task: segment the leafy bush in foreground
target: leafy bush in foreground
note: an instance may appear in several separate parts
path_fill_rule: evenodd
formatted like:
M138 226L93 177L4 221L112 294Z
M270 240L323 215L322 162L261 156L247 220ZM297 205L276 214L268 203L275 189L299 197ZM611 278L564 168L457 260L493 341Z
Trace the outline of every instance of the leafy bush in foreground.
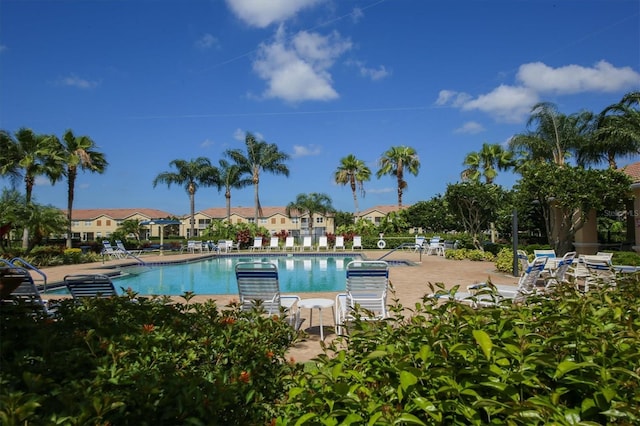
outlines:
M340 424L396 424L443 425L460 424L561 425L640 424L640 314L638 277L613 289L596 289L584 295L569 286L561 286L550 297L531 297L523 304L474 309L466 304L426 297L414 308L411 316L401 315L402 306L396 306L394 317L385 322L356 321L346 340L347 349L341 349L339 342L331 348L337 352L335 357L320 356L315 367L295 377L297 385L290 389L288 400L280 408L277 424L335 425Z
M262 424L273 417L271 406L287 391L283 379L298 367L285 360L285 352L294 340L295 332L279 316L265 317L256 312L244 313L235 306L220 311L213 302L201 304L174 304L162 299L134 299L132 294L118 298L86 300L79 304L69 301L60 305L55 319L35 314L24 306L3 306L1 311L0 400L0 425L28 424L115 425L169 425Z

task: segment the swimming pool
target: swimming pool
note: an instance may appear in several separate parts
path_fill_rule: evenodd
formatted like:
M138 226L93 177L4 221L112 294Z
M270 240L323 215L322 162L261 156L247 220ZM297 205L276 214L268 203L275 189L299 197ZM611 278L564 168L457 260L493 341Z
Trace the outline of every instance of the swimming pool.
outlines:
M345 256L251 256L222 256L196 262L176 264L166 264L145 268L135 267L129 275L127 269L123 268L125 275L114 279L114 284L120 294L122 288L129 288L142 295L181 295L188 290L199 295L215 295L238 294L234 268L238 261L265 261L275 263L278 268L281 293L328 292L337 292L345 289L345 268L349 262L360 257L355 255Z

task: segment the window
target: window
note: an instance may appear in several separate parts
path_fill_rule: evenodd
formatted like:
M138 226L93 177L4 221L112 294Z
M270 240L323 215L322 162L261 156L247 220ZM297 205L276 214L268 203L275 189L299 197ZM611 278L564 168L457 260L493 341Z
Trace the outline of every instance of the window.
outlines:
M260 220L260 224L267 224L268 222L266 218L261 218Z
M102 226L102 222L101 220L97 220L96 225L98 226Z
M280 222L281 224L285 224L286 223L286 219L285 218L281 218Z
M291 223L296 224L299 222L299 218L295 217L297 218L293 218L289 219L291 220Z
M317 223L315 224L320 224L324 223L324 218L322 217L317 217L315 222Z
M106 226L111 226L111 220L106 220Z
M271 224L276 224L276 218L272 218L271 220Z
M72 223L72 227L76 227L80 226L80 221L74 220L72 220L71 225Z
M84 226L92 226L92 221L85 221L84 224Z

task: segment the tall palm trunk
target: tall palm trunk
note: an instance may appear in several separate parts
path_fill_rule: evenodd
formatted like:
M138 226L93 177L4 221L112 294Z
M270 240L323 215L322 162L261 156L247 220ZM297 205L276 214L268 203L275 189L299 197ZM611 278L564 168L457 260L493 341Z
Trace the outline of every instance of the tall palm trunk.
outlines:
M195 189L192 184L189 187L190 209L190 234L191 238L195 237Z
M231 193L229 189L227 188L226 192L225 190L226 208L226 212L227 222L230 223L231 207Z
M77 174L77 169L70 167L68 170L68 196L67 219L67 239L66 244L67 248L72 248L72 213L74 198L74 194L75 182Z
M350 185L351 187L354 200L355 214L356 218L359 214L359 207L357 197L357 189L356 185L355 176L352 175L350 181Z

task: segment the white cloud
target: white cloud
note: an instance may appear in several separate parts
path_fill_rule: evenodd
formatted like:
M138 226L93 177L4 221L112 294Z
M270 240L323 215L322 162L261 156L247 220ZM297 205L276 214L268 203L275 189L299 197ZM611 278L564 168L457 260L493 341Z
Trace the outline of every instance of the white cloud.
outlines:
M386 69L382 64L377 69L373 68L370 68L363 66L360 67L360 72L362 76L368 77L375 81L380 80L387 77L391 75L391 72Z
M69 76L61 78L58 80L57 84L64 86L68 86L83 89L92 89L98 86L101 83L98 81L92 81L81 78L73 74Z
M249 25L261 28L266 27L274 23L281 23L294 16L303 9L313 6L324 0L226 0L227 5L236 16Z
M477 134L485 131L485 128L481 124L474 121L470 121L470 122L465 123L459 128L454 130L454 133L465 134Z
M455 107L461 107L467 102L472 99L471 95L465 93L448 90L440 90L438 98L436 101L436 105L443 106L449 104Z
M367 193L370 194L383 194L395 192L398 190L396 188L388 187L387 188L371 189L367 189Z
M311 33L304 31L297 33L293 38L287 39L284 28L280 27L277 32L273 43L269 44L264 43L260 45L257 59L253 64L253 68L260 78L267 81L268 88L263 93L264 98L280 98L290 102L297 102L309 100L332 100L339 96L332 86L332 77L328 71L338 57L351 48L351 41L342 39L336 31L326 37L316 33Z
M6 51L8 49L6 45L2 44L0 44L0 53Z
M600 61L590 68L577 65L568 65L554 69L540 62L525 64L521 65L516 78L525 86L540 92L547 92L563 94L573 94L587 92L614 92L640 85L640 74L629 67L617 68L605 61Z
M543 95L548 93L564 95L593 92L613 92L631 89L640 85L640 74L629 67L617 68L605 61L600 61L590 68L577 65L569 65L557 68L550 67L540 62L530 63L521 65L516 77L517 85L501 85L488 93L474 97L466 93L449 90L441 90L436 101L436 105L445 106L449 105L464 110L478 110L493 116L497 121L520 122L529 115L531 107L541 99Z
M203 35L200 39L196 40L195 44L197 48L203 49L207 49L215 47L219 47L219 42L217 38L212 35L208 33Z
M501 85L491 92L477 97L464 103L462 110L479 110L494 116L500 121L513 122L519 122L529 114L531 106L540 101L537 94L534 90L524 87Z
M291 158L298 158L306 156L315 156L321 154L321 148L313 144L308 146L294 145L293 148L294 151Z
M207 138L200 144L201 147L205 148L216 145L215 144L215 142Z
M364 16L364 14L361 8L360 8L357 7L352 10L351 16L354 23L358 23Z
M244 130L240 128L238 128L234 131L233 135L233 138L244 143L246 138L247 131ZM257 140L264 140L264 135L259 132L251 132L250 131Z

